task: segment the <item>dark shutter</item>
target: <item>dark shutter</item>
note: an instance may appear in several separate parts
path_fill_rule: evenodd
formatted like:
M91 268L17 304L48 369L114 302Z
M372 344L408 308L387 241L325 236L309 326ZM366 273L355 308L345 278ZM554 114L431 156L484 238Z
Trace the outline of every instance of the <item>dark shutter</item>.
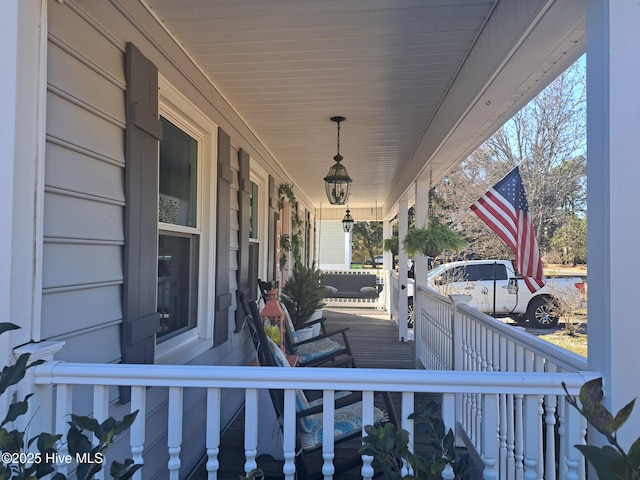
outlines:
M230 137L222 129L218 129L218 172L217 195L216 258L216 287L214 333L214 345L220 345L228 340L229 332L229 312L232 297L229 291L230 243L230 202L231 186L233 178L231 169L230 154Z
M122 363L154 363L155 335L159 328L156 300L157 266L157 245L158 145L162 135L162 127L158 114L158 71L154 64L147 60L132 43L126 45L126 105L125 186L126 196L125 219L124 272L122 345ZM128 402L128 392L121 393L121 402Z
M240 149L238 154L239 168L239 191L238 195L239 209L239 240L238 263L238 290L244 294L245 298L251 299L252 286L258 278L250 279L250 255L249 246L250 224L250 198L252 189L250 177L250 158L246 150ZM239 332L242 326L244 320L244 316L238 308L236 311L236 324L235 333Z
M268 229L268 264L267 281L275 280L276 264L277 259L275 258L276 248L276 224L278 212L278 196L274 178L270 175L268 179L269 197L269 213L267 218L269 222Z

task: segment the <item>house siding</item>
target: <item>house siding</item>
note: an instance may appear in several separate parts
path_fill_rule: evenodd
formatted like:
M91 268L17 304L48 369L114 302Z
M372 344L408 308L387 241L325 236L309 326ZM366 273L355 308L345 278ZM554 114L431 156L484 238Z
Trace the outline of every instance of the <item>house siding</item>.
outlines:
M44 235L42 254L42 338L46 340L64 340L65 346L55 357L60 360L74 362L116 363L121 361L122 287L124 282L125 146L125 44L133 40L158 67L159 72L194 104L201 105L213 124L220 124L226 104L214 105L212 98L204 102L200 94L202 78L189 76L195 70L186 56L176 57L175 46L149 15L143 18L148 24L138 27L110 2L59 2L51 0L48 4L49 31L45 176ZM235 319L239 239L238 210L238 134L232 133L231 163L233 178L230 193L230 208L229 291L234 299L227 319L214 319L229 322L229 340L192 359L190 364L245 364L254 356L253 347L246 329L236 332ZM145 444L145 479L166 477L167 449L166 429L168 397L166 389L151 389L148 394L147 437ZM182 466L185 474L195 467L204 453L205 425L199 420L205 416L205 399L202 392L185 391ZM243 397L237 392L224 392L221 424L229 423L242 405ZM118 390L112 389L112 415L122 416L128 407L117 406ZM127 456L127 439L123 438L113 449L114 458ZM209 238L215 238L215 216L210 213L216 204L207 204L204 214L213 218ZM214 323L213 308L209 308L200 321ZM209 251L209 257L218 258L211 241L200 246ZM87 392L81 391L77 408L85 410ZM158 38L148 39L149 32L163 33ZM213 185L210 198L215 198ZM138 5L131 6L139 14Z
M124 211L124 131L125 121L124 88L125 84L123 54L108 40L68 8L53 8L52 1L49 5L49 24L45 182L42 272L42 338L49 340L64 340L66 345L57 358L68 361L115 362L120 360L121 285L123 281Z

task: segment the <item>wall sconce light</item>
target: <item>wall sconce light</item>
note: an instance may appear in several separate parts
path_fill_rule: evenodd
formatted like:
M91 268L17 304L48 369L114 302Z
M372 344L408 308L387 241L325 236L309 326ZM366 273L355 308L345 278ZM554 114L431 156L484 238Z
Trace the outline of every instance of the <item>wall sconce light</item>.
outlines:
M351 210L347 209L346 214L343 219L342 222L344 232L349 233L351 230L355 222L351 215L350 216L350 211Z
M352 181L347 172L345 167L340 162L344 159L340 154L340 122L344 121L345 117L339 116L335 116L330 119L337 123L337 153L334 157L336 164L331 167L326 177L324 177L326 193L330 204L335 205L345 205L348 201L350 185Z

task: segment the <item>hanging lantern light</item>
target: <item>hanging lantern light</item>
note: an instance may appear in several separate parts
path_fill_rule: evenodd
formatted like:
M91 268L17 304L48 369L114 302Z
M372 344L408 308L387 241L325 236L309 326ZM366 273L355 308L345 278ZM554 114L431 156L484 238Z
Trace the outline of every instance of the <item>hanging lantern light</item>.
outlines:
M342 222L344 232L349 233L351 230L355 222L351 215L350 216L350 211L351 210L347 209L346 214L343 219Z
M326 193L330 204L335 205L345 205L348 201L350 186L352 180L349 176L345 167L340 162L344 159L340 154L340 123L345 120L345 117L339 116L335 116L330 119L337 123L337 153L334 157L336 164L331 167L326 177L324 177Z

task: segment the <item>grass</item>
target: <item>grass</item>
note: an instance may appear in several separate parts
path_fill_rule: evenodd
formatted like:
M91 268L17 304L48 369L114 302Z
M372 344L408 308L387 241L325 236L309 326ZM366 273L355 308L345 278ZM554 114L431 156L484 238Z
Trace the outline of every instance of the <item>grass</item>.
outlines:
M585 357L587 356L587 335L579 333L574 334L570 334L561 329L557 331L549 334L539 335L539 338L578 354Z
M587 320L586 311L575 315L573 321L575 327L575 331L571 332L565 328L565 321L561 320L553 331L536 330L529 332L548 342L566 349L582 356L587 357Z

